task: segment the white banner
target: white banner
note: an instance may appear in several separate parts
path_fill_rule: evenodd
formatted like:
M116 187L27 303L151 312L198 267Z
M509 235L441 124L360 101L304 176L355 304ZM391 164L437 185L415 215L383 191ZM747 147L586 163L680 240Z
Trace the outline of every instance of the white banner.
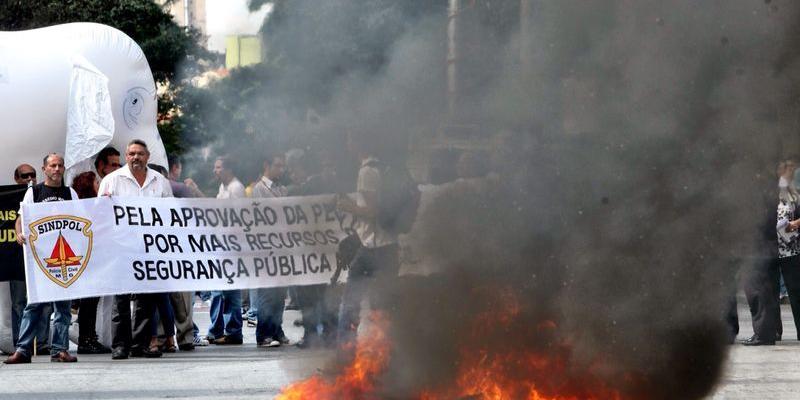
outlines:
M72 201L23 205L23 230L29 239L25 251L28 297L30 303L129 293L223 290L329 283L337 268L336 253L339 242L351 232L355 222L351 215L336 211L334 195L238 200L104 197Z

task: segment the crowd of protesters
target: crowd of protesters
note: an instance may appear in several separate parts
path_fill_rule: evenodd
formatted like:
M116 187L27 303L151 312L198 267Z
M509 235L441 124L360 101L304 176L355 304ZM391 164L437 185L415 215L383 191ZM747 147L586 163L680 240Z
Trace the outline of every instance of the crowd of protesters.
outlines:
M399 266L397 234L378 223L379 201L384 169L381 161L359 140L349 140L349 147L359 170L352 183L340 178L333 158L325 152L313 157L303 150L269 153L262 158L260 175L254 182L244 182L237 175L236 159L222 154L214 160L213 173L219 184L216 193L204 193L192 179L181 179L182 165L178 157L168 157L169 169L148 163L150 154L145 141L133 140L122 152L109 146L97 154L94 164L96 170L80 173L70 182L64 182L64 157L54 153L45 155L41 169L45 177L38 182L35 167L22 163L14 172L15 182L29 186L22 203L71 200L103 196L188 197L215 197L221 200L249 197L256 198L336 194L336 208L359 217L354 232L340 246L339 263L350 267L347 285L316 285L293 288L271 288L202 292L114 295L109 316L111 336L110 347L101 343L96 330L99 298L32 304L27 304L24 282L11 282L13 340L16 351L5 360L6 364L29 363L34 353L50 353L52 362L76 362L77 358L69 353L68 336L72 313L77 313L78 335L77 354L109 354L115 360L137 357L157 358L166 352L193 351L197 346L243 344L243 325L255 326L256 345L267 349L291 343L283 330L283 316L288 298L301 311L302 319L294 322L305 329L302 339L295 343L299 347L331 347L354 340L358 326L361 301L369 292L375 281L397 277ZM209 329L203 336L194 320L193 307L197 296L209 300ZM16 231L19 244L26 245L19 218ZM354 199L344 194L354 190Z

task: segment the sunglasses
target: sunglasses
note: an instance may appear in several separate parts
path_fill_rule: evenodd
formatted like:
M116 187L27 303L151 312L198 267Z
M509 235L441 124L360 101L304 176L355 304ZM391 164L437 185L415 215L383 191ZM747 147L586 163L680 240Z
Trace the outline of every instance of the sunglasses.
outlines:
M36 174L35 172L32 172L28 173L22 173L18 176L23 179L29 179L36 178Z

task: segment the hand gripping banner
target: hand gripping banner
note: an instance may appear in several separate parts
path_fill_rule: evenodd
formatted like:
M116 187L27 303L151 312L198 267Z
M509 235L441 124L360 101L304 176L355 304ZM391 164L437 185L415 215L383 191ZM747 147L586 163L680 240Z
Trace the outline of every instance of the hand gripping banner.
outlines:
M339 244L352 230L357 221L350 215L335 210L335 195L266 199L239 199L235 200L122 197L107 197L61 202L23 204L23 233L28 237L24 252L29 302L33 303L127 293L172 292L206 290L225 290L330 283L337 269L336 253Z

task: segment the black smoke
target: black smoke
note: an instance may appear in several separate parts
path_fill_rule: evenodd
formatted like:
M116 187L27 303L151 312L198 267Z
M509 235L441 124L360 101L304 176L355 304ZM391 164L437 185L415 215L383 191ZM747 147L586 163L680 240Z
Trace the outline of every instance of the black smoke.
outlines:
M427 276L405 276L379 291L378 304L391 304L393 357L380 394L388 398L407 398L454 380L465 345L492 354L529 351L569 362L559 376L534 376L545 394L568 394L584 399L599 382L633 399L698 399L710 394L719 379L727 353L727 332L723 320L726 301L735 291L736 260L763 252L759 240L770 203L762 200L774 189L773 163L797 144L798 112L798 6L789 0L637 1L476 1L461 1L455 108L448 107L447 15L442 11L418 14L334 2L318 7L308 2L285 2L281 18L267 33L284 40L286 60L305 60L305 77L287 71L274 87L313 91L302 82L324 82L325 92L316 108L323 115L313 132L333 145L343 142L342 133L353 127L374 133L388 155L411 155L410 169L424 177L414 156L439 146L477 146L490 153L494 174L483 180L462 181L443 186L421 211L417 224L407 240L436 271ZM361 68L351 68L352 45L380 43L385 52L365 59ZM475 327L476 316L505 312L512 302L520 307L510 323ZM308 32L343 38L340 47L320 49Z

